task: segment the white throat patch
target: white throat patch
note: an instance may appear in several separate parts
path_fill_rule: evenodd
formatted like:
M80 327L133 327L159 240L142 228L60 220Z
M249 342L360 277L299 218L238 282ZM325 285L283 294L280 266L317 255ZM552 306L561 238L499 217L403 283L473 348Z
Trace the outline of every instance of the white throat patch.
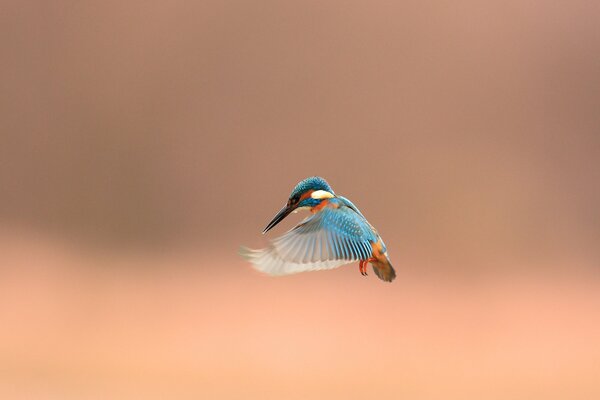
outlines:
M327 191L323 190L318 190L311 193L311 197L314 199L322 199L333 198L334 196L333 194Z
M293 210L292 213L295 213L293 214L300 212L298 211L307 210L311 208L307 206L302 206L304 207L299 207Z

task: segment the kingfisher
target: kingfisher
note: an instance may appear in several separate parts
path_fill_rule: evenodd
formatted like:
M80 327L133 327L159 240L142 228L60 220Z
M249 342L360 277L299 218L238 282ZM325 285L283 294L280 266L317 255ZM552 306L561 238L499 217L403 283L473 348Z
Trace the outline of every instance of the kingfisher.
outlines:
M241 247L240 252L241 256L250 262L256 270L275 276L292 274L307 271L331 269L350 263L358 261L360 273L366 277L368 265L372 265L375 275L382 280L388 282L393 281L396 275L389 258L386 247L379 233L367 220L355 205L348 199L335 193L325 179L316 176L305 179L298 183L292 191L285 206L279 211L263 230L264 235L291 213L307 209L311 214L303 221L286 233L270 242L267 248L255 250Z

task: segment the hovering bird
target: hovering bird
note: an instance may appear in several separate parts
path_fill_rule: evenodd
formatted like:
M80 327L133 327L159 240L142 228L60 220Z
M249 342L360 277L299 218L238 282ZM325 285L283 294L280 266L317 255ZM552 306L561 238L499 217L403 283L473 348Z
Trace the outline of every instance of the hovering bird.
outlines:
M315 270L331 269L359 260L359 272L366 277L368 264L371 264L376 275L384 281L391 282L396 275L388 256L386 246L376 230L350 200L335 194L324 178L314 176L303 180L293 189L286 204L275 216L263 231L263 235L275 226L291 213L304 209L309 210L312 214L299 224L283 235L271 241L270 245L264 249L254 250L242 247L239 253L251 263L255 269L270 275L284 275Z

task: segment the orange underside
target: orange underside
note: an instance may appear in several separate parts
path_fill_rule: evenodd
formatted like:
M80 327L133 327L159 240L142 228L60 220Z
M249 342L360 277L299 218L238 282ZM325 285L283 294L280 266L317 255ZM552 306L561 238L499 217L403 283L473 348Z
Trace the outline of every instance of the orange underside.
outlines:
M385 263L387 263L387 252L382 253L382 247L383 249L382 243L380 237L377 242L371 244L373 257L364 260L360 260L359 265L359 271L363 276L367 276L367 268L370 262L372 264L374 269L378 267L375 262L378 261Z

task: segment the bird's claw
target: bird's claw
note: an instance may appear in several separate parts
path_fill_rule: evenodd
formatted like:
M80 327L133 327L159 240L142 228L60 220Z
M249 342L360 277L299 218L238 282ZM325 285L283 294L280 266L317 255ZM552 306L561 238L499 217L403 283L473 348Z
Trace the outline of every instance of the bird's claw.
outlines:
M366 260L360 260L359 266L359 270L362 276L367 276L367 271L368 261Z

